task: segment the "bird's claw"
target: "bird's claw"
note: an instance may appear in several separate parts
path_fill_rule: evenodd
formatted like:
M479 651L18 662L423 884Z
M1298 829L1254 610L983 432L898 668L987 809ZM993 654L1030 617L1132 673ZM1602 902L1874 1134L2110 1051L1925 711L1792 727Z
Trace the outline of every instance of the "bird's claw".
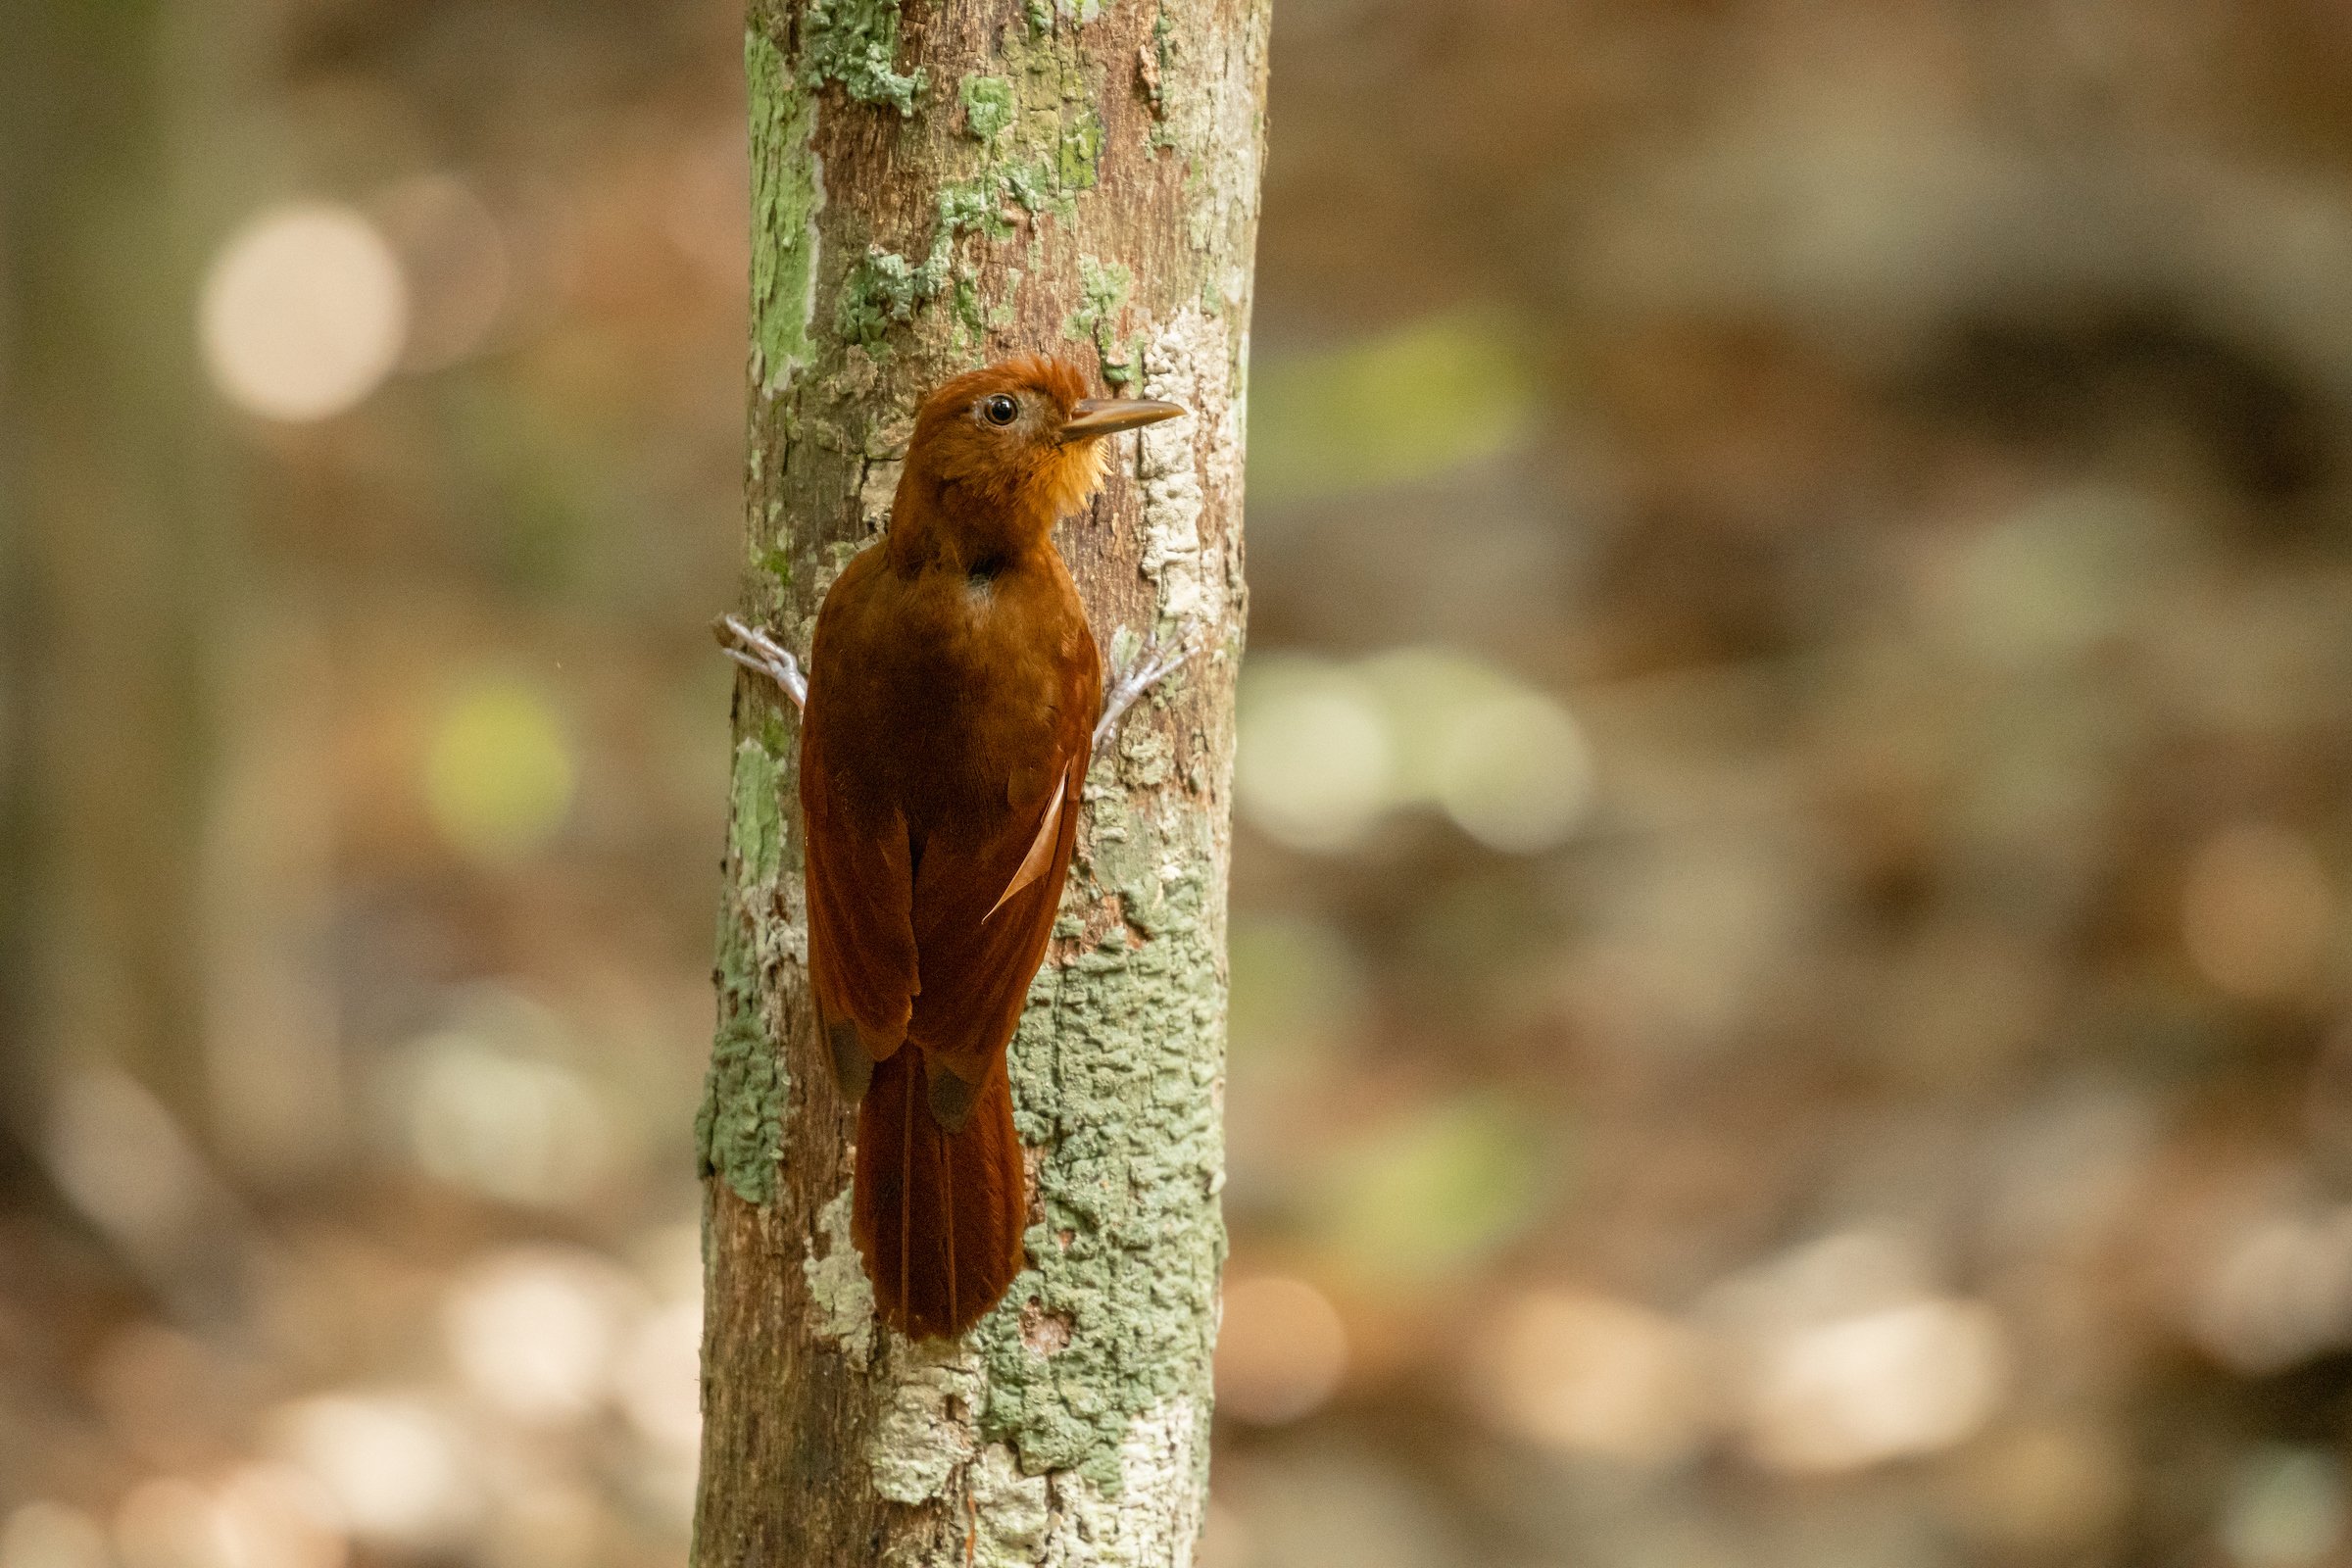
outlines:
M745 667L769 677L792 702L797 710L805 709L808 685L794 655L762 630L753 627L730 613L712 622L712 632L727 657Z
M1196 652L1181 633L1173 637L1155 630L1151 642L1125 658L1114 652L1111 663L1112 682L1105 694L1102 710L1092 737L1092 747L1099 751L1114 732L1121 715L1157 683L1187 662Z

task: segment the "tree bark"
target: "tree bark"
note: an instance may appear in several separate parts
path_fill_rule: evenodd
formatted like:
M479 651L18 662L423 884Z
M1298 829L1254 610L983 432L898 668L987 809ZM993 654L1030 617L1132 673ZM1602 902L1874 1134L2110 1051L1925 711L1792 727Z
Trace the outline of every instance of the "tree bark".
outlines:
M759 679L738 681L727 879L718 931L719 1022L698 1132L706 1179L705 1430L694 1559L705 1568L849 1564L1189 1563L1204 1502L1220 1220L1225 914L1233 686L1244 610L1240 519L1244 376L1263 123L1267 0L976 0L900 10L891 0L754 0L747 42L755 204L745 610L805 657L818 603L841 565L883 526L917 399L945 376L1020 350L1072 356L1118 390L1183 401L1195 415L1118 441L1102 495L1056 534L1106 651L1155 627L1184 633L1200 652L1097 760L1056 937L1010 1053L1016 1119L1034 1174L1027 1268L1001 1306L956 1346L913 1344L879 1326L848 1228L853 1114L835 1094L815 1044L806 985L793 710Z

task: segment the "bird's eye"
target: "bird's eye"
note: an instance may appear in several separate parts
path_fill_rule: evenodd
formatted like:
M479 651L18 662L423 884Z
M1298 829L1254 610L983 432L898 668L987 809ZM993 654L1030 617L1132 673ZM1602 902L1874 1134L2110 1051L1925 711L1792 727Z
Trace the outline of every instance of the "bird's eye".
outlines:
M982 406L983 415L991 424L1003 426L1011 424L1018 416L1019 406L1013 396L999 394L988 399Z

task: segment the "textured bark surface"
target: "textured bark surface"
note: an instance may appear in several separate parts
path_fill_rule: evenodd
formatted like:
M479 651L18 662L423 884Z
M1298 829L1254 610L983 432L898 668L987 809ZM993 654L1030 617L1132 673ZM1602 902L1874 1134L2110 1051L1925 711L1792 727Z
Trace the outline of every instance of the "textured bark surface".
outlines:
M720 1017L699 1132L708 1177L703 1467L694 1555L704 1565L1189 1563L1203 1502L1220 1221L1224 929L1233 683L1243 617L1240 518L1244 368L1263 122L1266 0L1012 0L899 8L882 0L754 0L747 42L754 183L753 346L744 609L804 656L820 597L844 563L882 527L918 396L946 375L1021 350L1058 351L1123 391L1181 400L1195 415L1118 441L1102 495L1056 534L1106 652L1157 627L1184 631L1201 653L1096 760L1063 914L1010 1055L1017 1123L1035 1176L1026 1269L1004 1303L959 1344L915 1346L880 1328L847 1230L852 1113L836 1097L815 1047L805 988L793 712L749 676L737 684L728 892L718 924Z

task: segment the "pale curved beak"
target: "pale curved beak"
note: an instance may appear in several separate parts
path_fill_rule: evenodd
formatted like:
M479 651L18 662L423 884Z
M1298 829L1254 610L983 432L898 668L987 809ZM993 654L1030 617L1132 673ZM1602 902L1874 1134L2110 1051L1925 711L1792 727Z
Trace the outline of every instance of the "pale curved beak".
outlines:
M1062 444L1095 438L1154 423L1186 414L1188 410L1176 403L1150 399L1087 399L1074 404L1069 417L1061 426L1056 438Z

